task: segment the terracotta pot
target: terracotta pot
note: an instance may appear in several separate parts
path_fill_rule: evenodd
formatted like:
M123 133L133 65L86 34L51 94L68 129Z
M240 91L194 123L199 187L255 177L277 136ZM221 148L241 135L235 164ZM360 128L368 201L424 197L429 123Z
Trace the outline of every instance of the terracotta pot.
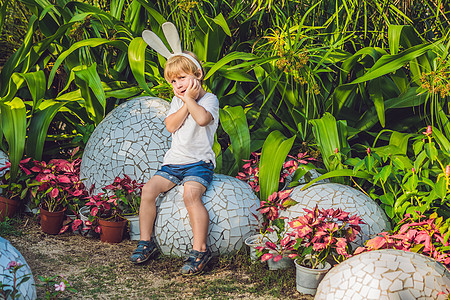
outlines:
M5 217L11 218L13 217L16 211L20 204L20 202L15 200L10 199L0 196L0 221L2 222L7 218Z
M40 208L41 229L44 233L53 234L58 234L62 226L63 221L65 216L65 212L66 208L60 211L54 212L50 212L44 209L43 209L41 205Z
M122 240L125 227L126 227L127 221L126 219L116 222L99 219L99 224L101 228L100 236L100 240L103 242L112 243L120 243Z

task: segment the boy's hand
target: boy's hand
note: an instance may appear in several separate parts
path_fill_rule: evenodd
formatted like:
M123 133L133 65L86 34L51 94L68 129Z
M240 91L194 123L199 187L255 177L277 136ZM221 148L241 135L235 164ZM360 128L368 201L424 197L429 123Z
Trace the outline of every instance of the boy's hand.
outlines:
M187 88L184 94L180 94L175 91L175 88L174 91L175 95L179 98L184 102L189 99L196 101L198 99L201 87L200 84L199 80L195 79L191 79Z

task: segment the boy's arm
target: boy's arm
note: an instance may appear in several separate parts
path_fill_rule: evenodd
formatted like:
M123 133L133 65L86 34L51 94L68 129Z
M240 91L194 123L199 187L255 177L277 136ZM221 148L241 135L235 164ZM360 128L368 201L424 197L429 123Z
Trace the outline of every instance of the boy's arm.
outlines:
M209 124L213 120L213 116L205 108L198 104L196 100L199 96L200 88L201 90L200 82L197 80L192 80L189 85L184 95L178 94L175 91L175 95L183 101L184 103L183 107L186 107L187 111L191 114L196 123L201 126L205 126Z
M165 125L167 130L171 133L172 133L179 129L187 117L189 113L187 107L188 106L184 103L181 108L177 111L175 113L171 114L165 118Z

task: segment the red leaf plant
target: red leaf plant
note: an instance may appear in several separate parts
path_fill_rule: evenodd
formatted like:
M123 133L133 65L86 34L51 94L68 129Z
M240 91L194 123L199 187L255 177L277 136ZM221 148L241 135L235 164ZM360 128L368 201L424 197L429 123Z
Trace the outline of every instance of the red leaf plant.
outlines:
M361 230L360 225L365 223L356 215L351 216L346 212L339 209L319 209L317 205L313 210L303 209L307 213L299 217L288 223L293 230L291 237L295 244L293 247L294 251L288 256L294 259L298 259L300 264L314 269L319 267L327 261L339 263L351 256L351 247L350 242L354 241Z
M236 178L244 181L248 183L251 187L254 192L259 192L260 188L259 183L259 167L260 157L261 153L256 152L252 152L250 160L243 160L247 163L243 165L243 171L239 172ZM295 157L288 154L288 159L284 163L280 175L280 187L282 188L286 186L290 181L292 177L300 165L307 165L309 162L317 160L312 157L308 157L307 152L301 152Z
M30 170L36 174L31 193L35 200L36 206L42 205L43 208L51 212L60 210L66 208L73 209L75 214L77 213L76 207L84 203L83 199L87 196L84 185L79 177L80 172L81 158L73 159L68 160L62 159L51 159L48 163L44 162L34 161L34 166ZM75 149L72 153L76 153Z
M86 205L91 207L90 208L89 222L85 222L85 227L81 230L86 231L92 229L99 234L102 229L98 223L98 218L113 221L118 221L123 220L123 216L138 213L140 202L140 196L143 184L131 179L128 175L124 175L124 178L116 177L113 183L102 188L103 192L89 196ZM82 223L74 225L73 230L77 229L83 224Z
M263 246L256 247L257 253L261 258L261 261L266 261L273 258L275 262L279 260L294 250L293 247L296 241L292 241L287 231L288 228L285 225L285 218L279 217L279 209L283 210L290 206L295 205L297 202L293 200L289 197L292 190L285 190L283 191L275 192L271 195L270 195L266 201L261 201L260 208L258 208L263 218L260 230L262 236L262 240L266 241Z
M450 269L450 256L449 252L450 248L448 241L450 235L449 228L449 222L443 222L443 217L438 217L437 213L433 213L428 217L418 212L418 216L413 218L410 214L406 214L404 219L400 222L392 232L383 232L366 242L364 247L359 247L354 251L354 255L364 252L381 249L395 249L419 253L430 257L442 263L448 269Z

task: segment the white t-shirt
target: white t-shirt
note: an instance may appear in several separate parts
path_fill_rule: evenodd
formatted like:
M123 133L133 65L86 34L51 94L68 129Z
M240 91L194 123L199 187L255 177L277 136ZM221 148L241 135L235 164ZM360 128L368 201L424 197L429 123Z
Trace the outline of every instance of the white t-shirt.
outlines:
M188 164L200 161L211 162L215 165L215 154L212 149L213 146L215 133L219 122L219 102L217 97L211 93L207 93L196 102L203 107L207 111L211 113L213 119L207 126L199 126L190 113L179 129L172 134L172 140L171 147L167 152L164 157L163 165L172 164ZM168 116L178 111L184 103L182 100L175 96L174 96L172 100L168 114Z

